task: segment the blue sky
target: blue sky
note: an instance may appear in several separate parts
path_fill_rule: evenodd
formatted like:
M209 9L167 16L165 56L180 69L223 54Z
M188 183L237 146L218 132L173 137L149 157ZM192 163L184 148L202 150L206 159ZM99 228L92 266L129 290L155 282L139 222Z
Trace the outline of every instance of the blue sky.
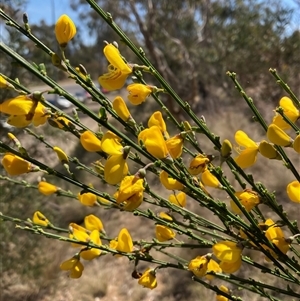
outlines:
M70 0L28 0L26 11L28 15L30 23L39 23L42 19L49 25L54 24L61 14L67 14L75 21L77 17L77 13L70 8Z
M70 8L70 0L27 0L27 6L26 11L28 15L30 23L39 23L42 19L49 25L54 24L60 15L65 14L69 15L74 21L77 27L79 27L80 21L77 16L77 13ZM282 2L287 5L295 9L296 13L293 19L287 28L286 27L287 32L291 32L295 30L300 28L300 14L299 9L300 7L296 4L294 0L283 0ZM92 41L91 37L84 42L88 43Z

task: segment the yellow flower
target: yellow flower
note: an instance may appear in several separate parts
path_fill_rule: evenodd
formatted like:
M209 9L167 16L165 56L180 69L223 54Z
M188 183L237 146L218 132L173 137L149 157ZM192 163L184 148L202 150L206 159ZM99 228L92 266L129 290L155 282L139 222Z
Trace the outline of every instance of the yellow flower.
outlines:
M224 273L232 274L233 273L240 269L242 262L241 256L237 261L233 262L231 262L221 261L219 267L220 265L220 267Z
M220 266L215 260L211 259L210 259L207 265L207 272L205 273L211 272L218 273L222 273L222 270ZM209 274L205 275L205 278L209 280L213 280L214 279L214 275L207 275Z
M131 211L139 207L143 200L143 192L145 188L143 187L144 180L133 175L134 176L126 176L122 181L120 185L119 190L113 195L116 199L117 204L123 209L127 211Z
M108 66L108 72L98 78L99 84L104 88L110 91L121 89L124 85L127 78L132 72L132 68L127 64L124 61L118 49L112 44L109 44L104 47L104 54L111 65Z
M48 219L39 211L35 211L37 212L34 212L33 219L32 218L33 223L37 224L38 225L44 226L48 226L50 223Z
M169 228L165 226L161 225L156 225L155 230L156 235L156 239L160 242L168 241L169 240L173 239L176 235L174 231L173 231Z
M282 97L279 103L280 106L283 110L283 112L294 124L300 116L300 112L294 105L291 99L287 97ZM275 116L273 119L272 124L276 125L277 126L283 130L286 130L290 128L290 125L284 121L282 116L278 113L277 112Z
M48 123L52 126L57 128L62 129L70 127L70 128L74 128L74 125L66 118L62 116L58 116L56 117L52 117L48 119Z
M280 227L276 225L272 219L267 219L264 223L264 225L268 227L266 231L265 230L265 235L269 241L273 243L282 253L286 254L288 251L290 247L289 245L289 241L284 238L284 236L283 232ZM269 251L274 258L278 258L278 255L272 250L268 247L264 245L263 244L263 248ZM268 257L264 257L267 261L271 261Z
M88 230L74 223L72 223L69 225L69 229L70 233L69 234L69 238L76 240L80 242L88 243L92 240L93 240L95 244L101 245L101 241L98 243L100 239L99 236L99 231L97 230L93 230L97 232L97 234L93 234L93 237L91 238L88 232ZM76 243L71 243L72 247L77 248L85 249L88 247L87 246L82 244ZM90 252L93 253L95 252Z
M259 152L265 157L269 159L276 159L280 160L281 158L281 157L272 144L268 143L268 142L264 140L259 143Z
M117 135L110 131L107 131L103 136L101 142L102 146L102 150L106 153L110 155L118 155L122 154L122 147L121 140Z
M284 237L283 233L280 227L271 219L267 219L264 223L267 227L266 231L265 232L265 236L269 239L267 240L271 241L280 237Z
M101 255L101 250L96 248L91 248L87 250L84 250L87 248L83 247L83 249L80 253L80 257L84 259L85 260L91 260ZM93 230L89 236L90 240L88 241L98 246L101 246L102 244L101 240L100 239L100 234L98 230Z
M46 123L49 117L49 115L44 113L43 115L39 114L36 114L33 116L32 123L35 127L42 125Z
M250 212L254 207L260 203L260 200L258 195L256 192L249 190L243 190L245 191L237 192L236 191L235 195L239 200L241 203L245 208L247 212ZM232 199L230 202L233 212L237 214L241 214L242 212L234 202Z
M90 152L97 152L102 150L101 145L101 141L90 131L84 131L80 136L80 142L84 149Z
M160 130L165 138L169 138L169 135L167 131L166 125L161 112L159 111L155 111L150 117L148 121L148 128L152 127L153 126L158 126Z
M63 163L68 163L69 161L68 157L64 151L60 148L56 146L54 147L53 148L53 149L55 152L59 160Z
M184 188L183 184L182 184L178 181L177 180L170 177L169 176L167 172L163 171L162 171L159 176L160 181L165 188L169 190L182 190Z
M164 212L160 212L158 216L163 219L168 221L172 221L173 219L171 216Z
M241 258L242 248L237 245L237 243L230 241L222 241L212 246L214 255L221 261L232 263L237 261Z
M0 77L0 88L6 88L10 85L9 84L6 80L1 74Z
M80 257L79 256L75 256L70 259L61 263L60 268L62 270L70 271L70 275L69 273L70 278L74 278L75 279L80 278L84 269L84 267L80 261Z
M157 287L157 281L154 270L153 270L149 268L147 269L146 269L140 278L139 277L138 283L144 287L151 289L153 289Z
M88 192L79 192L77 196L78 199L83 205L88 206L94 206L96 204L97 200L97 196L95 194Z
M121 56L121 55L118 49L112 44L107 44L104 48L104 50L103 51L106 58L109 62L111 65L120 70L124 73L129 74L132 72L132 68L126 63L125 62Z
M103 151L110 155L105 164L104 169L104 178L106 182L112 185L115 185L122 181L123 177L127 175L128 171L128 165L126 160L129 150L123 147L120 142L120 138L112 132L108 131L102 138L101 142Z
M104 88L109 91L113 91L116 90L121 89L124 85L128 76L128 74L124 73L122 73L122 71L118 69L116 69L111 65L109 65L108 69L108 73L106 73L98 78L98 81L100 85Z
M10 115L7 121L10 125L20 128L28 126L32 122L34 126L38 126L44 124L50 116L48 113L47 108L37 101L32 99L31 95L21 95L15 98L9 99L0 104L0 112Z
M166 144L168 151L172 158L175 159L179 158L182 154L184 139L182 135L183 134L179 134L175 136L168 139L167 138Z
M300 182L296 180L288 184L286 189L287 193L288 196L291 201L298 203L300 203Z
M206 186L216 188L220 188L221 186L221 185L216 177L206 168L202 174L201 177L201 181L205 187Z
M235 140L238 145L239 145L239 149L238 150L239 154L235 159L236 163L243 169L249 167L255 163L257 158L258 151L258 147L257 143L256 143L247 136L247 134L240 130L236 132L235 136Z
M270 141L276 145L282 146L285 147L290 146L293 142L293 140L280 128L276 125L275 124L271 124L268 128L267 132L267 136Z
M142 141L148 152L153 156L158 159L163 159L168 158L169 154L166 143L160 130L158 126L153 126L150 128L148 128L140 132L138 136L138 142Z
M117 96L112 102L113 108L117 113L117 114L122 120L126 122L130 120L128 119L132 119L131 115L129 111L125 102L121 96Z
M184 192L180 192L176 195L177 194L171 194L169 197L169 201L174 204L181 207L185 207L186 203L186 194Z
M209 158L208 158L202 154L198 154L195 158L191 159L193 160L191 161L188 169L191 174L193 175L197 175L201 173L206 169L206 165L210 162Z
M7 120L6 122L10 125L19 128L23 128L29 126L32 121L33 120L27 117L29 116L25 115L10 115Z
M128 171L128 165L125 159L124 158L123 153L119 155L113 155L108 158L105 164L104 171L104 179L108 184L115 185L119 183L127 175Z
M12 176L20 175L31 171L31 163L23 159L22 158L10 153L6 153L2 159L1 163L8 174Z
M114 249L121 252L130 253L133 251L133 242L131 237L130 234L126 228L122 228L119 233L118 236L117 240L115 240L111 241L110 246L110 248Z
M90 238L87 232L86 233L86 229L82 227L74 227L72 228L72 232L71 234L73 239L75 239L82 242L89 242L90 240Z
M142 84L138 83L134 83L127 86L127 91L129 92L128 99L133 105L138 105L145 101L148 96L152 93L152 87Z
M51 195L57 192L58 190L58 188L54 185L44 181L40 181L42 182L39 182L38 187L39 192L47 196L50 195Z
M61 47L66 47L68 42L75 36L76 32L76 27L74 23L70 17L65 14L64 14L60 16L55 25L55 32L56 38L58 42Z
M91 231L96 230L100 231L98 232L103 232L104 229L102 221L97 217L95 215L91 214L92 215L85 216L84 220L85 228Z
M194 275L200 278L204 276L205 275L207 271L207 267L211 257L211 254L205 254L207 255L199 256L198 256L190 261L188 267L189 270L193 272Z
M216 301L227 301L230 300L226 297L222 295L216 295ZM231 295L230 292L230 290L226 287L223 285L222 284L219 288L220 290L229 295Z
M300 134L298 134L293 143L293 148L296 152L300 154Z
M0 112L10 115L26 115L35 110L35 109L37 105L37 101L33 100L29 95L19 95L19 96L7 100L0 104Z
M90 240L88 232L89 232L88 230L83 227L78 225L75 223L70 223L69 226L69 238L74 239L78 239L76 240L87 242ZM77 243L73 243L73 242L71 243L72 247L76 248L80 247L81 249L83 245Z

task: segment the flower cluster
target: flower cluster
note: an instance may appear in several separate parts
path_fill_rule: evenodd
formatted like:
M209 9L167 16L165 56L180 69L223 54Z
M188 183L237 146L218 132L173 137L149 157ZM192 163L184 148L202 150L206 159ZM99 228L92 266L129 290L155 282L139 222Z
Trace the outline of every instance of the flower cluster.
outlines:
M216 292L216 301L234 300L230 289L223 285L210 285L215 278L225 281L230 280L234 286L242 285L250 291L264 295L264 288L259 281L244 281L243 276L227 276L250 266L271 275L279 275L282 279L300 284L293 272L298 273L299 265L295 259L300 254L291 245L298 240L299 232L296 223L291 222L274 194L243 171L257 164L259 154L266 160L281 160L296 178L289 183L285 182L287 196L292 202L291 207L300 203L300 180L299 172L285 151L290 149L294 156L300 154L300 134L296 123L300 116L300 103L287 97L281 99L272 122L267 126L252 106L253 111L265 130L265 139L255 142L243 130L237 130L234 136L238 156L232 157L232 143L227 139L222 140L210 131L204 117L200 118L191 112L188 104L178 101L180 107L190 119L179 123L159 98L164 93L174 96L172 90L163 82L158 80L163 88L147 84L141 75L145 71L155 74L153 67L128 63L116 43L106 43L102 52L109 63L107 73L100 75L98 81L101 87L109 91L124 89L128 78L131 74L134 81L125 88L128 93L126 101L118 93L112 101L105 97L92 81L84 67L72 68L63 51L76 34L76 26L67 15L62 15L56 23L55 34L62 54L63 70L74 80L92 93L92 100L100 105L99 114L94 114L89 106L77 106L97 124L97 129L91 129L81 122L80 116L74 111L74 117L56 109L42 97L41 93L26 94L14 89L19 95L0 103L0 111L8 116L7 123L25 129L55 155L55 161L63 170L51 166L25 148L13 134L8 134L10 140L8 144L0 142L4 151L1 164L9 176L25 175L31 172L42 172L37 185L30 185L26 182L9 179L14 183L38 190L45 197L63 196L76 200L79 205L88 206L87 210L102 209L117 210L134 218L139 216L152 222L147 239L133 240L127 228L122 225L117 227L117 237L109 236L111 229L106 232L102 220L94 214L86 215L82 224L70 223L68 229L57 228L40 211L36 211L23 228L34 233L69 242L78 251L60 265L61 270L68 271L70 278L80 278L84 270L84 261L91 261L110 254L117 258L127 258L134 262L132 275L142 287L153 289L159 285L156 276L162 269L169 267L193 272L194 279ZM61 134L69 133L78 139L80 156L76 157L69 150L65 150L29 129L33 126L50 126ZM153 97L162 108L149 114L138 124L137 106L144 106L148 97ZM172 248L207 250L192 259L187 251L181 257ZM13 87L4 77L0 76L0 88L5 89ZM213 151L202 141L199 133L204 134L213 144ZM73 185L67 190L54 178L59 178ZM138 270L143 261L152 263L141 274ZM253 251L260 252L260 263L256 264L252 258ZM90 176L82 180L77 176L83 171ZM170 258L166 261L160 259L159 253ZM275 267L269 268L265 261L272 262ZM91 184L85 184L92 178L97 180ZM199 212L192 204L201 205ZM276 223L269 215L276 215ZM280 289L288 294L291 290ZM213 222L212 216L216 217L217 222ZM222 164L227 164L228 170L224 168ZM293 236L288 237L289 231Z

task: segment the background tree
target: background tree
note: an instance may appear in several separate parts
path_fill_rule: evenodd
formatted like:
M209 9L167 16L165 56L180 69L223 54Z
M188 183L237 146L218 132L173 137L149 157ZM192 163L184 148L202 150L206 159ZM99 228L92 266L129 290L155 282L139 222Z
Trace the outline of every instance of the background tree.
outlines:
M151 0L147 1L129 0L108 1L98 0L99 4L112 14L115 21L120 24L136 39L143 37L143 48L154 63L159 71L171 84L177 87L179 95L190 103L194 109L216 111L235 102L237 98L236 94L228 91L227 85L226 70L233 70L240 75L242 82L247 83L248 88L256 88L257 96L264 98L269 78L266 74L270 67L276 68L283 74L292 75L295 79L299 79L297 71L299 64L297 52L291 51L291 49L297 50L300 43L298 29L288 33L286 29L295 12L281 1L276 0L262 1L253 0L209 1L196 0L176 1L159 1ZM90 33L95 36L95 45L108 38L111 42L112 38L102 21L96 18L94 12L86 13L84 0L76 0L72 5L90 29ZM277 101L280 93L275 89L271 101ZM221 96L223 106L218 100ZM257 78L261 83L257 86Z

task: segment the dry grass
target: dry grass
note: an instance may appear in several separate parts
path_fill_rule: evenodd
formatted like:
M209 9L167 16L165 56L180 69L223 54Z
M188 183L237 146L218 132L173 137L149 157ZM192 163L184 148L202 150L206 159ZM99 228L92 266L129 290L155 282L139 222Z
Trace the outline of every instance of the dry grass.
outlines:
M139 301L143 300L148 301L156 300L171 301L214 300L214 294L191 280L191 273L168 269L159 271L158 276L158 288L152 291L140 287L131 276L133 265L125 258L117 258L107 255L91 262L85 262L85 270L83 276L78 280L69 279L66 273L59 271L59 264L77 252L67 244L37 236L31 236L6 224L6 230L1 243L2 275L1 277L0 300L21 301L71 301L75 300L88 301ZM154 235L154 226L149 220L133 217L131 213L114 210L103 210L103 208L85 208L78 201L64 198L42 197L37 191L23 190L16 193L13 187L7 187L4 199L11 199L11 203L5 202L1 203L1 211L12 214L16 213L24 218L30 217L35 210L46 211L53 222L59 226L66 227L69 222L81 223L85 215L92 213L101 218L110 237L115 237L123 226L128 228L134 240L145 239L151 239ZM276 191L277 197L291 219L299 219L299 209L287 199L285 191L286 184L292 179L291 174L281 163L259 158L257 164L249 170L257 182L261 182L271 191ZM253 140L260 141L263 135L258 125L252 122L248 116L241 116L238 105L230 111L213 115L205 116L209 128L223 139L227 138L233 141L233 137L236 130L241 129L248 133ZM67 134L67 140L62 140L64 135L51 137L52 142L66 150L68 154L78 157L88 166L96 157L84 155L82 148L71 135ZM217 223L217 218L208 211L200 207L191 200L188 200L187 208ZM42 147L37 153L50 165L54 167L56 160L53 152ZM139 107L137 119L147 121L149 113L154 111L154 104L149 100L142 115ZM108 191L106 185L85 175L80 175L80 179L86 183L92 182L98 190ZM187 260L204 253L204 250L196 251L179 250L180 255ZM201 147L208 153L216 154L206 139L200 135L199 140ZM260 301L260 297L249 296L247 292L234 290L234 294L242 296L244 301ZM223 191L210 190L212 195L228 203L228 199ZM149 184L164 196L169 195L156 180ZM253 276L251 269L241 269L240 275ZM98 125L83 117L83 122L88 126L94 128ZM264 260L252 251L251 256L258 261ZM233 182L234 178L224 167L229 180ZM291 151L290 155L295 163L299 159ZM34 173L29 181L35 182L39 179ZM278 285L278 278L269 280L274 284ZM258 279L265 279L265 275L254 275ZM146 264L141 264L140 271L146 268ZM266 212L267 216L273 217L272 212ZM30 149L30 143L26 142L26 147ZM65 188L62 182L57 183ZM265 212L264 206L259 206ZM291 300L287 298L281 300Z

